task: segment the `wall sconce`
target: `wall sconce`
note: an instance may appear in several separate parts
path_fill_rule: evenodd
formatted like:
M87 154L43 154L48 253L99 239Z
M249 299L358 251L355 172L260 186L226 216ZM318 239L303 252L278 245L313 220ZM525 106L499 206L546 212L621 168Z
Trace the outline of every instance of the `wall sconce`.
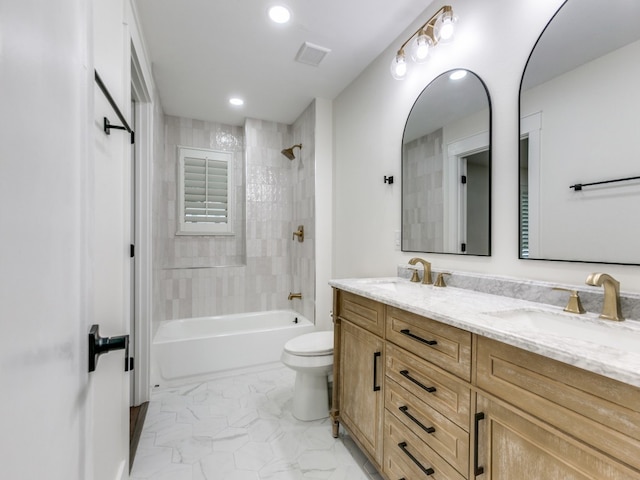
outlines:
M454 28L457 18L454 14L451 6L443 6L424 24L406 40L398 51L391 63L391 73L393 77L398 80L404 79L408 70L405 48L411 42L409 49L412 60L417 63L421 63L426 62L430 48L440 43L445 43L452 40L454 32Z

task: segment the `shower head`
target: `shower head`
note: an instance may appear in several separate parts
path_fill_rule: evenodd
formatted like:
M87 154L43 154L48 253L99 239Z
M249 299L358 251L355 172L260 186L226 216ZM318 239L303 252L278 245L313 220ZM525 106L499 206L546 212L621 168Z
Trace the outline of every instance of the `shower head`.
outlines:
M296 144L289 148L284 149L280 152L290 160L294 160L295 159L294 150L296 147L300 149L302 148L302 144Z

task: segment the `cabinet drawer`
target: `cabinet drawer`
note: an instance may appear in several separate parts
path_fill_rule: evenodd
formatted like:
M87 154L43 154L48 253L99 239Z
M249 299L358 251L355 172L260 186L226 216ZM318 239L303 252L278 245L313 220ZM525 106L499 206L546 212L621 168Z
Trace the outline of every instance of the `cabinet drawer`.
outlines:
M420 358L387 342L386 349L386 376L421 399L432 408L444 416L449 418L465 431L469 429L470 395L470 388L464 383L451 375L432 365Z
M427 318L392 307L387 307L386 326L386 335L387 339L421 357L467 381L471 380L471 333Z
M478 337L477 348L477 382L479 387L530 413L634 467L640 470L640 389L536 354L483 337Z
M391 479L405 478L410 480L419 479L450 480L462 480L466 478L457 471L416 436L391 414L387 411L385 415L384 472Z
M349 321L381 337L383 336L384 324L384 312L385 306L379 302L344 291L339 291L339 300L338 305L340 317Z
M385 408L425 443L441 456L463 475L468 471L469 451L469 434L461 428L414 395L409 392L387 377L385 389Z

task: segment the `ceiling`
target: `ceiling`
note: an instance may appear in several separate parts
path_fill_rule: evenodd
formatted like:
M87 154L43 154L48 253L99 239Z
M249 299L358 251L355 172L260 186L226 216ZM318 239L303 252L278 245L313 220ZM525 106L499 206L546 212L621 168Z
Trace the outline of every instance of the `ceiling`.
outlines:
M276 0L135 0L161 103L166 114L242 126L245 118L254 118L288 124L293 123L314 98L333 99L432 4L429 0L285 0L281 3ZM305 41L331 50L317 67L295 61L296 54ZM293 13L289 24L279 25L271 22L267 15L268 7L277 3L286 4ZM232 95L244 98L245 104L241 107L233 107L227 102Z

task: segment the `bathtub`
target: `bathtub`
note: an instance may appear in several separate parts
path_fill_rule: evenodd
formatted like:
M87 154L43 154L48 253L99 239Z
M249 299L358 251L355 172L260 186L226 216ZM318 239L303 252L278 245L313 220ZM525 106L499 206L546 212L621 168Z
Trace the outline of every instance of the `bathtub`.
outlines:
M161 322L152 344L153 369L152 374L153 385L173 384L185 380L204 376L221 371L258 365L279 361L285 343L294 337L314 331L314 325L304 316L291 310L276 310L269 311L175 320Z

